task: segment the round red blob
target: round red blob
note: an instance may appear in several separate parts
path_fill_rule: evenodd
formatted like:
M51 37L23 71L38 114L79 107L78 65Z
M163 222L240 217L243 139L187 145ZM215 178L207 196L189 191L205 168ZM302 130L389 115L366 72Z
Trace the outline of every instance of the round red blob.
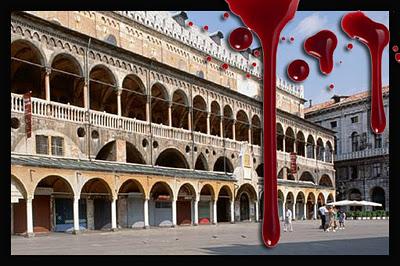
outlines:
M252 65L254 67L256 67L257 64L255 63L257 62L253 62Z
M293 81L298 82L304 81L308 76L309 74L309 67L307 63L303 60L298 59L293 61L288 65L287 72L288 75Z
M228 69L228 64L227 63L224 63L224 65L223 63L221 67L225 70Z
M252 77L251 76L250 73L247 73L246 76L248 78Z
M293 42L294 41L294 37L290 37L290 41Z
M399 49L397 45L394 45L392 48L393 52L398 52Z
M253 54L255 57L259 57L260 55L260 51L258 50L254 50Z
M251 46L253 40L253 36L251 31L247 28L243 27L239 27L231 32L229 36L229 43L232 49L236 50L237 51L243 51L247 49Z
M193 22L191 21L189 21L188 24L188 26L193 26Z
M225 12L223 15L224 20L225 19L228 19L230 15L228 12Z
M334 84L330 84L329 87L330 91L331 90L334 88Z
M281 36L281 40L284 41L287 39L283 36L282 38Z
M396 61L399 63L400 63L400 53L396 53L395 56Z
M209 63L212 59L212 57L211 56L207 56L206 59Z
M208 31L208 25L204 25L206 26L203 26L203 29L206 31Z
M350 43L347 45L347 49L350 50L353 48L353 44Z

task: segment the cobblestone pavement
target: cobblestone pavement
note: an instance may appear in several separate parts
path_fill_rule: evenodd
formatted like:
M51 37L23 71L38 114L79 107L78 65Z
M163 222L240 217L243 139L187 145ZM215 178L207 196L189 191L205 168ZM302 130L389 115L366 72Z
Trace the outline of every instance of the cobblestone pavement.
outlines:
M188 226L179 226L175 228L153 228L146 230L142 229L130 230L126 229L115 232L106 231L102 232L87 232L77 235L65 233L53 233L27 238L19 236L11 236L11 254L35 254L39 255L52 254L63 254L67 255L80 254L96 255L100 254L131 255L154 255L158 254L169 255L228 255L285 254L289 255L293 254L328 254L332 255L345 254L372 254L389 255L389 220L369 220L353 221L346 221L346 229L333 232L324 232L318 228L321 221L297 221L293 222L294 232L281 232L281 238L277 247L270 249L263 247L261 239L261 223L246 223Z

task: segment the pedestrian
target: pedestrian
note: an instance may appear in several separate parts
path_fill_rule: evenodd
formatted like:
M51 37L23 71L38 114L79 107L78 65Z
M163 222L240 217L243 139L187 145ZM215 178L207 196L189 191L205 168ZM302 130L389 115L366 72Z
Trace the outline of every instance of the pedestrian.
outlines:
M325 232L326 230L326 219L327 207L326 209L325 204L323 204L319 209L319 214L321 218L321 227Z
M328 220L327 224L328 222L328 228L327 230L328 232L332 230L333 232L337 232L336 231L334 227L334 225L335 213L333 207L329 207L327 215Z
M285 214L285 215L284 231L285 233L288 229L290 233L291 232L293 231L292 220L292 212L288 207L287 205L287 210Z
M339 214L339 229L343 230L344 228L345 230L344 221L346 218L346 214L345 212L341 210Z

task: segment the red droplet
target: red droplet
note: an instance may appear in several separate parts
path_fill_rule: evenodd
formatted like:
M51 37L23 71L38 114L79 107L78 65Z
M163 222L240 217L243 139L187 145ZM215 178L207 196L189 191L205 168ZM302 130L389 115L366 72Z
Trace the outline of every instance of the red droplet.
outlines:
M226 63L222 64L221 66L224 70L228 69L228 64Z
M388 45L390 36L389 31L385 25L376 22L367 17L362 11L348 12L342 19L341 24L343 30L349 37L357 39L368 47L370 53L371 61L372 86L371 93L371 127L374 133L377 134L383 133L386 126L386 119L384 109L382 94L382 82L381 75L382 71L381 67L383 50Z
M293 81L298 82L304 81L308 76L309 74L309 67L307 63L303 60L298 59L293 61L288 65L287 72L288 75Z
M270 248L277 246L280 236L280 223L278 213L277 177L276 129L276 53L280 35L282 30L289 21L293 19L300 0L284 0L276 1L254 0L239 1L237 0L226 0L232 12L239 16L246 26L252 29L259 37L263 48L263 56L269 60L264 60L263 67L263 100L263 158L265 163L264 170L264 180L263 184L264 188L264 206L262 224L262 237L264 245Z
M206 26L203 26L203 30L208 31L208 25L204 25Z
M189 21L188 24L188 26L191 26L189 27L193 26L193 22L191 21Z
M255 57L259 57L260 55L260 51L258 50L254 50L253 54Z
M310 55L316 57L319 61L319 66L322 73L326 75L332 71L334 62L333 59L333 54L335 49L337 45L337 39L336 35L332 32L328 30L323 30L305 40L304 47L305 51Z
M290 42L294 42L294 37L290 37Z
M212 59L212 57L211 56L207 56L206 59L209 63Z
M251 77L250 73L246 73L246 78L250 78Z
M244 27L239 27L231 32L229 36L229 43L232 48L237 51L243 51L247 49L251 46L253 40L253 36L251 32L248 28Z
M257 64L255 63L257 62L253 62L252 65L254 67L256 67Z
M349 43L348 45L347 43L347 49L350 50L353 48L353 44Z
M396 61L399 63L400 63L400 53L396 53L395 56Z
M283 35L281 38L281 41L285 41L286 39Z
M334 84L330 84L329 87L330 91L331 90L334 88Z
M399 49L397 45L394 45L392 48L393 52L398 52Z
M230 15L228 12L225 12L223 15L224 20L225 19L228 19Z

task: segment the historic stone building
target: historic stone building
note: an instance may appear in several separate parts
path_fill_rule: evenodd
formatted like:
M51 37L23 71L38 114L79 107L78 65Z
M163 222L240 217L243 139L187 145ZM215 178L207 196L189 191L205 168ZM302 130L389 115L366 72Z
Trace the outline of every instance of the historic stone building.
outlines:
M382 204L384 210L389 210L389 87L383 87L383 100L387 123L383 134L374 134L370 125L370 92L365 92L359 93L349 96L333 96L331 100L305 109L305 118L322 126L336 131L335 138L335 155L336 183L338 199L363 200L378 202Z
M262 142L261 61L251 50L240 53L229 50L220 32L210 34L195 26L188 26L186 13L153 12L36 11L11 13L11 173L12 233L26 233L31 236L34 232L92 230L192 224L216 224L220 222L257 221L261 218L263 178ZM317 205L335 198L335 172L333 166L333 131L304 120L303 87L291 85L277 78L278 182L280 213L285 202L296 214L296 218L315 218ZM26 133L23 95L31 90L32 134L29 138ZM292 174L290 170L290 155L297 152L297 172Z

